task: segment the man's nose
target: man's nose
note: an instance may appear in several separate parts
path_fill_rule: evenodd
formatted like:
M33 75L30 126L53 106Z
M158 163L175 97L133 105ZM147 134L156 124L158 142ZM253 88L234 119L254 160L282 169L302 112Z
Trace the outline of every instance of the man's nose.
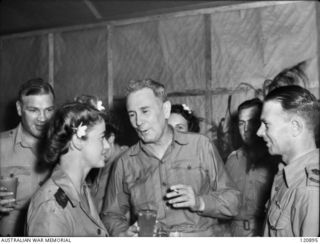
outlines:
M38 116L38 120L41 121L45 122L47 120L47 116L45 111L40 111Z
M258 135L256 136L262 137L264 133L264 127L263 129L264 125L262 123L261 124L256 134Z
M104 138L103 141L103 148L106 149L110 149L110 145L106 138Z
M244 132L247 132L248 131L249 123L250 122L245 122L244 125Z
M143 116L137 115L136 118L136 125L138 126L142 125L143 122L142 117Z

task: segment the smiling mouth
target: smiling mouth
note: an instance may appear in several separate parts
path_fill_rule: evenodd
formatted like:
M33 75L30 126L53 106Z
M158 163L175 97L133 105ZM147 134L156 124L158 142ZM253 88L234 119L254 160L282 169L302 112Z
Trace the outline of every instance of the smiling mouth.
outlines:
M39 130L43 130L44 126L45 125L35 125L36 129Z
M139 130L139 133L143 135L147 134L148 132L148 130Z

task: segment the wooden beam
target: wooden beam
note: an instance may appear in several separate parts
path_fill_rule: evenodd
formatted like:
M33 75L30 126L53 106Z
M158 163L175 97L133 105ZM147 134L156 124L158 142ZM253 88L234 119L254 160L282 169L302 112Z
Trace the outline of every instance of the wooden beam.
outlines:
M48 81L54 88L54 35L53 33L49 33L48 36Z
M119 26L156 20L173 18L178 17L189 16L203 14L212 14L216 12L231 11L235 10L255 8L266 7L275 5L292 4L302 3L306 1L260 1L258 2L251 2L245 3L226 6L222 6L202 9L191 10L187 11L182 11L168 14L156 15L149 16L145 17L134 18L122 20L110 21L101 21L93 23L82 25L77 25L65 27L55 28L51 28L44 30L40 30L21 33L5 35L1 35L0 39L6 39L24 37L28 36L41 35L58 32L77 31L93 28L104 27L110 24L114 26Z
M316 16L317 34L317 54L318 70L318 81L319 97L317 98L320 98L320 6L319 2L314 2L316 11Z
M205 101L205 117L207 121L211 121L212 119L212 110L213 112L212 103L212 96L210 92L212 89L212 58L212 51L213 53L212 46L212 23L211 14L205 14L204 17L204 23L205 53L205 74L206 80ZM209 130L211 125L210 124L206 124L207 128L203 128L207 131Z
M167 96L170 97L181 97L200 96L205 96L224 95L229 95L242 93L246 93L251 90L254 89L248 86L238 86L236 89L220 88L204 90L200 89L190 89L182 91L176 91L168 92ZM115 100L119 100L124 99L124 96L113 96L114 101Z
M113 32L113 26L111 25L110 24L107 28L107 61L108 79L107 81L108 85L108 107L110 108L112 105L114 94L114 88L113 69L113 54L112 50Z
M93 3L89 0L83 0L86 5L91 13L92 13L95 18L98 19L98 20L103 18L102 16L97 9Z

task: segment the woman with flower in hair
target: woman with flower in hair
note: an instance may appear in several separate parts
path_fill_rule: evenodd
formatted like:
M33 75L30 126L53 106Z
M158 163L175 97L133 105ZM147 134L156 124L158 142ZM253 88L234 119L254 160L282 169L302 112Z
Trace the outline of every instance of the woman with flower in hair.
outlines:
M107 141L107 149L105 155L105 166L101 168L95 168L91 170L87 177L86 181L90 188L92 197L96 205L98 212L100 213L102 207L103 201L110 175L111 174L113 165L117 160L125 151L129 147L120 145L119 139L120 135L120 130L113 124L109 122L106 122L106 128L105 137ZM104 112L105 108L102 102L98 97L91 95L83 95L76 96L74 100L78 102L88 104L95 107L98 111Z
M170 125L179 131L184 132L193 132L198 133L200 132L199 119L194 114L192 110L185 104L173 104L171 108L171 113L168 122Z
M50 122L46 136L44 145L43 158L46 163L55 165L53 172L50 178L35 194L32 199L28 210L27 225L26 231L29 236L108 236L107 232L103 224L100 219L85 181L88 172L93 168L100 168L104 166L104 156L107 143L105 137L105 122L101 112L88 104L73 102L64 105L57 110Z

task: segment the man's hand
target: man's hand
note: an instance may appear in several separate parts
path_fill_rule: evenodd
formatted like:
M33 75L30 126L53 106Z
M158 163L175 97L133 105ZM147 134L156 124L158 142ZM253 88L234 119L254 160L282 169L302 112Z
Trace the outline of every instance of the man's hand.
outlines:
M168 203L172 205L172 207L177 208L188 208L193 211L196 211L203 210L204 206L202 205L204 204L202 198L200 197L195 196L194 192L191 186L184 185L178 184L180 185L174 185L170 187L171 192L167 193L165 197L169 199Z
M3 199L1 198L13 195L13 192L8 192L7 193L6 188L2 187L0 187L0 214L5 213L7 213L15 209L12 207L5 206L9 203L15 202L15 199L11 198L12 199Z
M129 227L127 231L123 232L122 231L119 235L119 237L136 237L138 236L139 228L137 224L137 222L134 223L134 224Z

